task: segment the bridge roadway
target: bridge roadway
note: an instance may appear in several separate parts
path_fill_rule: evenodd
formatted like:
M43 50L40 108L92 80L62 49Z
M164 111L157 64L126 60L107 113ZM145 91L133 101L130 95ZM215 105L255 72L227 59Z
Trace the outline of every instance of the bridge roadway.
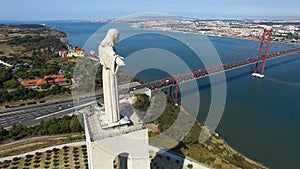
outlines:
M263 55L261 58L248 58L240 61L234 62L229 63L214 67L205 69L201 69L190 73L186 73L161 79L143 84L142 85L130 88L130 90L135 90L146 87L152 90L152 91L157 90L176 85L177 82L179 84L184 83L193 80L203 78L212 75L227 71L254 64L258 61L263 61L264 57ZM286 51L278 52L268 55L266 59L269 60L296 53L300 53L300 48L297 48L289 50Z
M0 117L0 126L6 128L19 123L24 125L29 126L37 124L42 120L46 120L53 117L58 117L69 114L74 112L73 98L69 100L66 100L57 102L28 106L19 108L15 108L8 110L4 110ZM189 73L181 74L173 77L169 77L130 88L130 91L146 87L152 90L157 90L176 85L176 83L181 84L192 80L206 77L218 73L235 69L253 64L259 61L263 61L263 57L259 59L257 58L248 58L243 60L222 65L207 69L203 69ZM300 47L295 49L289 50L268 55L267 60L273 59L291 54L298 53L300 52ZM94 97L86 97L78 99L78 105L83 105L95 100ZM103 95L97 95L95 99L99 100L103 99Z
M66 100L54 102L52 103L47 103L22 107L17 108L7 109L3 111L2 110L3 114L0 115L0 127L8 128L9 127L15 124L20 124L28 126L36 125L37 124L42 120L47 120L54 117L59 117L73 113L75 108L79 108L81 104L83 106L88 104L90 103L92 104L94 100L95 102L95 97L91 97L86 97L78 99L74 108L73 99ZM101 100L103 97L103 95L97 95L96 98L97 100Z

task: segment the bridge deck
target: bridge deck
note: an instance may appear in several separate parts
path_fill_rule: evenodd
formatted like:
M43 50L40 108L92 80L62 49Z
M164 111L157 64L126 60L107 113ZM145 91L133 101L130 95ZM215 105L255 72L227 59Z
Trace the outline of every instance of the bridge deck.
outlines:
M173 86L177 83L181 84L189 81L202 78L219 73L235 69L253 64L257 62L258 61L263 61L263 56L260 58L249 58L239 61L221 65L216 67L200 69L200 70L189 73L180 74L180 75L173 76L158 80L146 83L131 89L129 90L135 90L137 89L146 87L152 90L157 90L172 86ZM292 54L300 52L300 48L296 48L290 50L279 52L274 53L267 56L267 60L273 59Z

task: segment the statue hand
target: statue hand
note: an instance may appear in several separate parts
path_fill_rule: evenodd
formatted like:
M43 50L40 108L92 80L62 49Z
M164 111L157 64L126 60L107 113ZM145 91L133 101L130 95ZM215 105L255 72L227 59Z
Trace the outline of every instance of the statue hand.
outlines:
M116 64L121 66L125 66L126 65L124 61L122 60L125 58L121 57L117 57L116 60Z

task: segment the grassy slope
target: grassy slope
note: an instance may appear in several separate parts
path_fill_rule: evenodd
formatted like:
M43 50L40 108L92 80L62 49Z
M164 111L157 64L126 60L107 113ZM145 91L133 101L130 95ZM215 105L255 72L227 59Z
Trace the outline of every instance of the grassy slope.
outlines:
M194 123L195 119L186 113L185 110L178 108L180 107L175 106L172 100L168 99L168 102L165 110L159 118L155 120L153 124L157 125L158 131L149 133L150 139L150 144L156 146L167 148L172 148L171 151L175 152L180 155L197 161L207 165L214 168L223 168L227 169L244 168L266 168L262 166L253 162L240 154L236 152L221 138L217 136L213 133L204 125L196 121ZM205 132L209 138L203 143L199 143L198 139L201 131ZM174 125L175 120L180 125ZM161 102L161 98L158 98L158 101ZM183 129L191 129L190 131ZM213 135L210 138L209 135Z

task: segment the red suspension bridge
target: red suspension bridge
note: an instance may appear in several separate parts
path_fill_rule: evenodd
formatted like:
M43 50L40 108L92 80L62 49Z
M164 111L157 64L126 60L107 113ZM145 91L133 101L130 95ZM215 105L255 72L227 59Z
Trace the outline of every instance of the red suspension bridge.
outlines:
M272 54L268 54L272 33L272 29L264 29L264 31L261 40L259 52L257 57L249 58L242 60L221 65L209 68L206 68L191 72L177 75L146 83L131 89L129 90L134 90L147 87L153 91L162 89L170 87L170 96L177 104L178 100L179 84L198 79L223 72L235 69L254 64L256 64L254 71L253 76L263 78L264 76L264 71L267 59L269 60L289 55L291 54L300 53L300 48L296 48L289 50L278 52ZM175 86L175 97L173 94L173 86ZM261 54L264 52L264 55Z

